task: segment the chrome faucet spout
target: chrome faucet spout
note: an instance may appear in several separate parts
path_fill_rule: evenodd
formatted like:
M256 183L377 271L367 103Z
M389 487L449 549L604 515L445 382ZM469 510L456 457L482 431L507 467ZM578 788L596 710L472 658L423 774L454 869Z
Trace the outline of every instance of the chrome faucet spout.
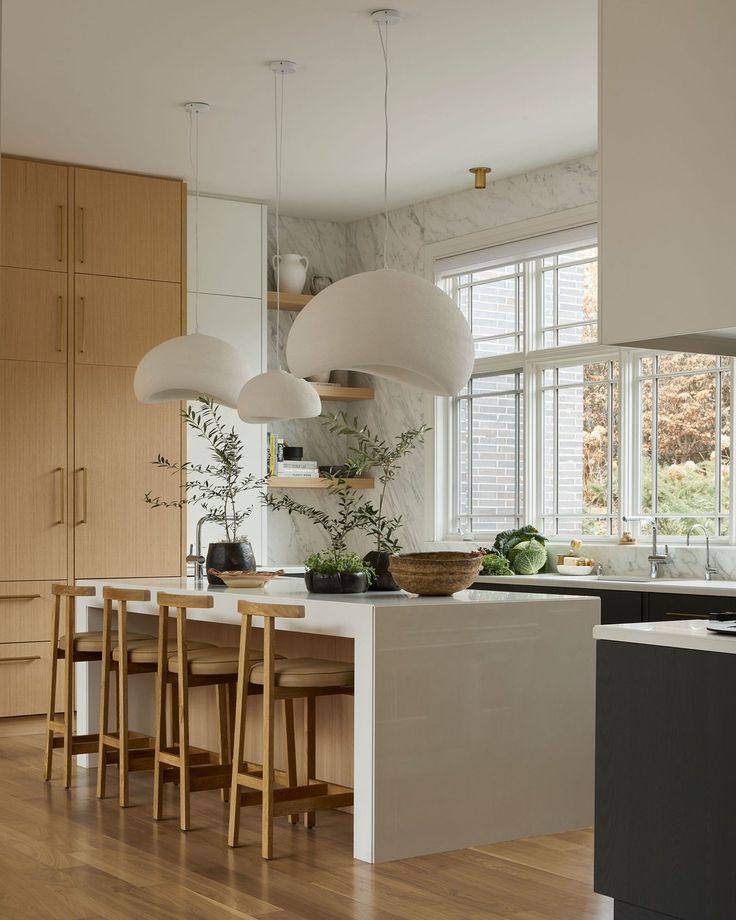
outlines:
M195 587L202 587L204 582L204 571L205 559L202 553L202 527L205 522L211 519L211 515L205 515L198 520L196 526L196 550L195 573Z
M655 518L647 516L622 516L622 521L627 522L633 520L647 522L651 523L652 531L652 548L648 557L648 561L650 565L650 577L654 579L660 576L661 567L673 561L669 553L669 546L665 543L664 553L660 553L658 549L658 526Z
M713 576L718 574L718 570L711 565L710 556L710 550L709 535L705 526L700 523L694 523L688 530L686 536L686 545L689 546L691 534L697 529L701 529L705 538L706 558L704 572L704 579L709 582Z

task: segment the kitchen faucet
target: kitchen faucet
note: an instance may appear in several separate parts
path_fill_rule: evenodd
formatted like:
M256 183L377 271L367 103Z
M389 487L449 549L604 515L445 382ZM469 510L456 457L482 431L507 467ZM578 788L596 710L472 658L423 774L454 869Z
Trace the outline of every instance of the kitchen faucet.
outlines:
M686 537L686 545L690 546L690 536L697 528L701 529L705 538L706 558L704 573L705 580L710 581L713 575L718 573L716 568L710 565L710 558L709 535L704 525L699 523L695 523L688 529Z
M194 563L194 569L195 587L199 588L203 586L204 578L204 569L205 559L202 553L202 527L205 522L212 519L210 515L205 515L198 520L196 526L196 554L192 554L192 546L190 543L190 550L189 554L186 558L186 563Z
M650 521L652 528L652 548L651 552L647 558L650 565L650 578L654 579L659 577L660 567L673 561L669 553L669 548L666 543L664 554L659 553L657 541L658 531L656 520L652 517L640 516L622 516L622 520L626 522L634 520L641 521Z

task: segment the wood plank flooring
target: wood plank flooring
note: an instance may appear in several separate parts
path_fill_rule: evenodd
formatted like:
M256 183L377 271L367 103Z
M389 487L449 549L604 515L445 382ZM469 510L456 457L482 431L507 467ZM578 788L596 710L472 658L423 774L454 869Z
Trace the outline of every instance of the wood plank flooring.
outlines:
M612 903L592 893L592 833L587 830L486 846L374 866L354 861L351 855L351 816L340 813L319 813L317 828L311 832L278 819L275 830L276 859L268 863L260 860L258 814L252 809L243 810L242 847L234 851L225 845L227 812L216 791L192 795L192 831L183 835L177 827L174 788L167 788L165 821L156 825L150 818L151 778L147 773L131 774L131 809L120 810L113 795L102 803L95 798L95 771L76 770L74 788L67 792L60 786L61 759L55 763L54 780L48 785L41 780L41 734L18 734L19 726L0 727L0 918L48 920L182 920L252 920L265 917L274 920L612 920ZM23 723L25 730L38 730L31 723Z

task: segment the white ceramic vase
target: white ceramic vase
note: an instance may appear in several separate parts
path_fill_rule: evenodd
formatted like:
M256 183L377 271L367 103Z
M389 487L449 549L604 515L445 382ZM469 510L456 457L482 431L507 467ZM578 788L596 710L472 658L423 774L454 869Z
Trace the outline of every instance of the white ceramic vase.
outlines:
M287 293L299 294L303 292L306 282L309 263L307 257L294 253L280 254L280 257L274 256L272 261L274 272L279 271L280 291ZM277 262L280 258L280 271L277 267Z

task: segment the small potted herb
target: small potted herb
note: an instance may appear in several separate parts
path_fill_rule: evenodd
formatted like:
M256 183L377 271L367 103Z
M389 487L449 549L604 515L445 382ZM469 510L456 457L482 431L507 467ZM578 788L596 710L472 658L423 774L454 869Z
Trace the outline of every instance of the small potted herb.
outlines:
M360 476L372 469L377 469L380 486L376 507L368 500L356 507L355 518L356 526L365 532L372 540L375 548L364 555L364 561L374 569L377 573L370 590L398 591L399 587L389 572L390 555L401 552L402 546L396 535L402 524L402 515L389 516L385 509L388 486L395 480L400 469L400 461L424 441L424 437L429 428L425 425L402 432L390 441L373 434L367 426L360 426L356 417L350 422L345 412L324 416L329 432L350 438L352 442L347 462L348 476Z
M210 453L210 463L204 464L187 462L179 464L160 455L151 463L186 478L182 481L183 498L173 501L165 501L146 492L143 500L153 508L180 508L188 504L199 505L211 521L222 526L225 540L209 544L206 561L209 584L224 585L223 581L209 571L256 571L256 560L248 537L241 534L241 526L252 511L252 505L244 508L240 503L240 497L249 491L263 487L264 480L244 471L243 464L244 445L233 427L226 427L216 403L207 397L200 397L197 406L189 405L182 412L182 417L187 425L207 442Z
M363 561L359 555L354 552L329 550L309 555L304 561L305 569L305 583L308 590L313 593L361 593L368 590L371 580L375 575L373 569Z

